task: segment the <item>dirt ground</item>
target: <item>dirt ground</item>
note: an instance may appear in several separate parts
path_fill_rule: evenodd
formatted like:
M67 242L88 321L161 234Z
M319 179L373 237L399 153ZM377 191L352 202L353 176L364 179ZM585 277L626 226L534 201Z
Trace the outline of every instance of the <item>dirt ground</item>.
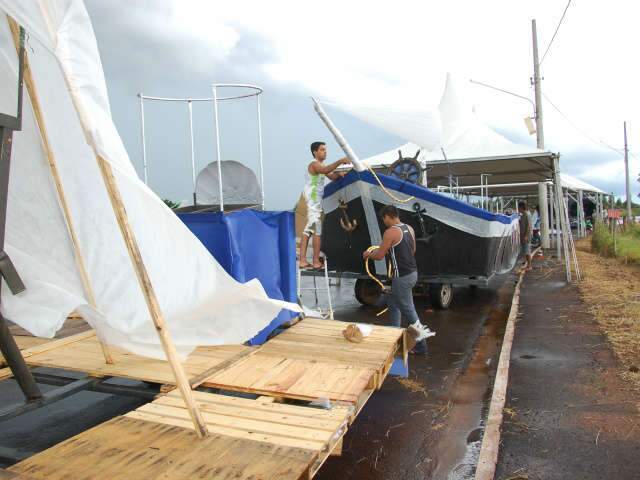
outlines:
M587 238L577 243L578 257L583 279L579 287L581 296L590 311L596 318L623 367L620 373L623 379L635 388L640 395L640 265L626 264L615 258L605 258L591 252L590 239Z

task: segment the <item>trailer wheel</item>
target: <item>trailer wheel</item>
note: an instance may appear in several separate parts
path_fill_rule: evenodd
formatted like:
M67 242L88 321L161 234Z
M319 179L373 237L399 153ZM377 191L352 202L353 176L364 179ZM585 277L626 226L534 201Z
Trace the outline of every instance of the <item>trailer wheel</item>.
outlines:
M378 284L369 278L360 278L356 280L354 291L356 299L363 305L372 306L376 306L378 303L382 295L382 290Z
M434 283L430 285L430 295L431 301L434 307L438 309L448 309L452 301L453 297L453 290L451 284L442 283Z

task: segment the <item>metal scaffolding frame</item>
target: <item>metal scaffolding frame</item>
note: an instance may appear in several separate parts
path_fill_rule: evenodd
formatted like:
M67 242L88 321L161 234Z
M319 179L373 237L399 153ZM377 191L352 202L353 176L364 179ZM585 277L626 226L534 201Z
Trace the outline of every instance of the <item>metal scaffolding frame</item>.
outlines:
M197 102L208 102L213 104L214 118L214 127L216 147L216 156L219 184L220 211L224 212L224 200L223 195L219 119L218 102L227 101L256 97L256 111L258 135L258 154L261 197L261 206L264 211L265 206L263 152L260 97L263 92L261 87L249 84L241 84L221 83L212 85L212 97L197 98L191 97L181 98L148 96L138 92L140 110L141 140L142 147L143 175L144 182L148 185L148 163L146 145L144 101L177 102L187 104L189 130L191 167L193 190L193 203L197 205L196 186L197 176L195 166L195 156L193 126L193 114L192 103ZM249 90L249 93L240 94L223 97L218 96L218 90L230 88Z

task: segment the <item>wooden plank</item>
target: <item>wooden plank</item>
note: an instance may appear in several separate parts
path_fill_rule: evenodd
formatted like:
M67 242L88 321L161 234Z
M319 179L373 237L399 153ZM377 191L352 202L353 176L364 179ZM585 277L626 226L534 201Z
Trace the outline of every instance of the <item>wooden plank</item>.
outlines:
M13 373L9 367L5 368L0 369L0 381L10 378L13 376Z
M96 336L95 330L89 330L87 331L59 339L50 341L37 346L31 347L21 351L22 357L26 359L32 356L52 350Z
M28 335L12 335L18 347L21 351L29 348L44 344L50 341L49 339L45 339ZM0 367L3 367L7 365L6 361L0 352Z
M115 363L111 365L104 364L97 339L92 336L92 332L86 332L84 340L80 337L60 339L42 346L44 351L39 353L32 350L26 359L28 365L63 369L82 372L96 376L113 376L141 380L161 384L174 384L175 380L170 367L167 361L138 356L116 347L112 347L111 352ZM200 347L191 354L184 363L184 369L190 377L194 377L235 355L252 348L240 345L214 347ZM50 343L59 342L63 345L52 349Z
M92 144L97 162L120 229L152 320L161 342L162 346L175 378L176 384L182 395L199 438L208 435L204 421L193 400L189 380L180 362L178 354L169 333L154 290L133 231L129 223L129 219L114 176L110 163L100 155ZM82 116L79 111L79 116L82 121ZM75 102L75 96L71 96Z
M67 228L74 253L74 258L87 300L92 307L97 308L94 291L88 274L73 222L53 151L50 145L49 139L32 75L28 55L25 55L23 77L40 135L48 162L50 172L55 186L59 202ZM8 19L16 52L20 54L19 26L12 17L7 17ZM100 341L105 363L111 364L113 360L106 344Z
M320 430L273 423L267 421L221 415L204 409L202 413L208 427L225 429L225 434L232 436L240 435L244 438L258 434L263 436L262 441L267 441L271 443L276 443L287 441L287 446L299 446L303 448L310 448L311 443L315 444L314 448L321 449L324 442L327 442L334 430ZM183 404L176 407L153 402L137 409L135 413L144 413L157 416L163 419L168 417L189 421L188 413ZM299 445L294 442L307 442L305 446Z
M118 417L53 447L13 466L9 470L15 473L28 475L35 480L101 479L118 480L148 480L155 479L187 480L220 478L277 480L298 480L318 458L318 451L273 445L268 443L213 434L199 441L192 429L122 417Z
M314 400L318 398L356 402L361 391L366 388L375 372L372 368L342 364L299 359L294 360L286 357L264 356L258 352L253 355L240 361L220 374L214 374L202 384L207 387L215 387L247 392L308 400Z
M21 478L18 474L10 472L6 470L2 469L0 469L0 480L18 480ZM21 477L24 478L26 477Z
M240 397L225 395L218 395L205 392L195 391L194 396L198 402L206 402L215 405L220 404L234 406L240 406L246 410L253 408L266 412L285 413L288 415L309 418L318 418L322 419L331 418L335 419L339 421L352 413L351 407L344 407L334 406L330 409L310 408L310 407L290 404L278 403L267 400L274 397L260 397L254 400ZM169 397L180 398L177 392L172 392L167 395ZM266 398L266 400L261 400L261 398Z
M299 448L304 448L315 451L321 450L324 446L326 442L319 440L314 441L313 439L306 440L281 436L277 436L261 431L252 431L239 428L234 428L219 424L211 420L212 415L203 412L203 417L205 420L208 431L213 435L222 435L229 438L239 438L247 440L263 442L284 447ZM140 409L126 414L126 418L129 418L162 424L170 425L192 430L194 428L186 409L176 409L183 413L183 416L154 413L152 408Z
M233 365L239 360L258 351L256 348L251 349L247 348L240 351L231 357L194 376L190 380L191 389L195 389L199 386L209 377L215 373L219 373Z
M213 400L209 402L205 402L195 399L203 412L209 412L224 415L229 419L244 419L265 421L272 425L279 425L305 428L319 431L334 432L341 426L342 418L348 415L348 410L341 408L343 416L308 416L303 413L289 410L286 404L274 404L285 408L265 409L258 405L253 406L250 403L260 403L255 400L249 400L249 406L243 404L235 405L230 405L226 402ZM179 398L166 396L155 400L152 405L179 407L183 406ZM306 407L299 407L308 410L324 410Z

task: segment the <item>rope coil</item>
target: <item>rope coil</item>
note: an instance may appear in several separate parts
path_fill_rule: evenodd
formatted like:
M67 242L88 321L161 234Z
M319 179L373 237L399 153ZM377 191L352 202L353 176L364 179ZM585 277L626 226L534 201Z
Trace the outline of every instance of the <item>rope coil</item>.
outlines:
M384 285L376 276L371 273L369 266L369 262L370 258L368 257L365 261L365 268L366 272L370 279L371 279L380 286L383 293L386 287ZM370 246L366 251L370 253L378 249L380 246ZM375 315L380 316L390 309L387 307ZM389 263L388 268L388 276L391 277L391 266Z

